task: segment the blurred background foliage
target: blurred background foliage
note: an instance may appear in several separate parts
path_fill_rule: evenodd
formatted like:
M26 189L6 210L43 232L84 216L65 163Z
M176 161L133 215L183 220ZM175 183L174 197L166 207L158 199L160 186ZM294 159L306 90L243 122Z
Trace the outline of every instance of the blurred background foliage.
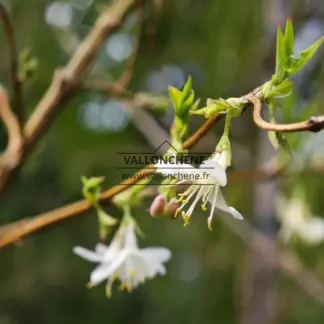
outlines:
M130 294L114 291L113 299L107 300L102 286L87 290L84 285L93 266L72 255L72 247L76 245L91 247L98 241L97 219L93 212L47 228L0 252L0 324L63 323L222 323L244 323L240 318L243 306L241 290L250 288L242 283L247 249L235 235L216 217L212 232L208 232L205 216L196 211L191 226L184 228L182 222L150 218L147 211L150 204L149 198L145 205L134 212L145 235L140 245L166 245L173 253L167 275L148 282ZM214 0L164 0L160 10L154 9L153 2L147 2L143 37L130 91L147 91L166 96L168 84L181 87L190 73L193 78L193 86L199 98L241 96L271 78L274 71L276 27L278 22L284 22L286 16L291 15L296 29L296 46L299 50L305 48L324 33L324 3L320 0L271 1L267 0L228 1ZM112 186L122 181L116 169L121 163L119 151L152 151L147 138L131 121L136 113L132 108L102 93L84 90L78 93L61 107L56 121L44 137L1 199L0 223L4 224L43 212L80 198L80 175L106 177L105 188ZM34 0L30 1L0 0L9 9L16 35L19 50L29 48L33 57L38 59L39 67L24 85L25 106L30 114L49 84L56 68L65 64L77 46L91 28L98 14L108 2L103 0ZM276 180L275 197L267 197L275 204L275 198L283 195L289 200L296 186L301 187L305 197L304 203L313 215L324 216L322 197L324 183L322 174L307 171L311 165L323 170L323 152L324 133L288 136L298 149L288 167L289 172ZM272 284L276 291L276 301L270 323L322 323L324 308L306 294L291 280L278 271ZM91 78L110 81L116 79L124 69L126 61L136 43L136 17L131 14L118 32L106 41L90 73ZM283 106L295 109L291 114L281 114L281 120L292 118L297 111L309 116L306 109L313 105L312 114L323 112L323 93L324 71L323 50L294 78L295 88L293 96ZM253 170L259 164L261 133L253 124L249 112L234 121L232 129L233 151L233 170ZM225 192L229 202L236 206L247 219L259 225L253 206L255 197L254 182L232 181ZM300 256L302 263L324 282L323 244L308 245L298 238L285 243ZM0 82L9 88L9 64L6 40L0 27ZM204 152L213 150L223 130L221 124L194 149ZM164 114L148 111L166 131L172 122L172 108ZM203 117L193 118L191 131L202 125ZM1 125L0 140L2 149L6 143L6 131ZM108 207L110 214L119 214L113 207Z

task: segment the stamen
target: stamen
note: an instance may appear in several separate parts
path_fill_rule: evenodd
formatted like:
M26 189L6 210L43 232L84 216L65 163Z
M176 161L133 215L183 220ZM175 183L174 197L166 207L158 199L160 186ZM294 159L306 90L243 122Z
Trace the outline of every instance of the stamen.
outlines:
M206 204L213 188L215 186L213 185L209 185L203 196L202 200L204 204Z
M89 289L95 286L91 281L90 281L86 283L86 288Z
M106 288L106 294L107 298L110 298L112 295L112 285L114 280L112 277L107 281Z
M187 190L182 193L179 193L178 196L182 197L187 196L195 189L194 186L190 186Z
M126 286L127 290L127 292L131 292L132 290L132 286L130 282L128 282Z
M126 282L122 282L119 286L118 288L120 291L124 291L127 287L127 283Z
M183 211L182 214L182 216L184 220L184 226L186 226L190 225L191 215L187 214Z
M219 186L215 186L214 189L214 193L212 205L211 210L210 217L209 215L207 222L208 220L208 227L211 231L212 229L211 224L215 208L216 208L217 194L218 194Z
M203 188L203 186L201 186L195 198L195 199L187 212L187 214L191 215L196 205L200 199L202 194Z

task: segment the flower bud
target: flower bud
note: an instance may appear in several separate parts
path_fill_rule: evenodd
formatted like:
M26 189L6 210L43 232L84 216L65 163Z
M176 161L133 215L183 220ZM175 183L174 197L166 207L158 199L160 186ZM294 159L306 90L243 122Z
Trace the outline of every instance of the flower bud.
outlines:
M174 218L177 210L180 206L176 199L177 198L172 198L167 204L165 210L165 215L169 217Z
M160 194L156 196L151 205L149 211L151 216L154 217L160 217L164 215L165 214L166 206L167 201L165 196L161 194Z

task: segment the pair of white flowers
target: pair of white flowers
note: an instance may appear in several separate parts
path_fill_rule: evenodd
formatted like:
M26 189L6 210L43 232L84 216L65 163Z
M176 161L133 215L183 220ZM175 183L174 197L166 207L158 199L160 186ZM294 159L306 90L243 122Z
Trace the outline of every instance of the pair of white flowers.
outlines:
M120 288L130 291L141 283L148 279L154 278L158 274L163 275L167 272L164 265L171 257L171 252L167 249L163 247L153 247L141 249L138 247L135 229L135 222L132 220L123 221L123 222L114 237L109 247L101 243L97 244L94 251L89 250L78 246L73 248L73 252L79 256L91 262L100 264L90 273L90 281L87 286L91 287L94 286L106 280L107 280L106 291L107 297L111 296L111 290L113 282L119 278L121 284Z
M208 226L211 230L211 224L214 213L216 209L229 213L236 219L242 220L243 218L241 214L234 208L227 205L221 191L220 187L226 186L227 180L226 170L228 166L228 155L227 148L220 153L216 153L214 157L202 163L198 169L188 164L177 164L165 163L161 161L155 165L158 172L178 179L177 185L188 183L188 179L194 179L191 185L186 191L179 195L181 198L177 201L182 203L181 204L176 213L175 217L181 212L186 225L189 224L192 214L198 202L201 202L201 207L203 211L207 210L206 204L209 202L211 207L208 219ZM183 211L184 207L191 202L191 204L187 211Z
M106 290L107 296L111 296L111 290L113 282L118 279L121 281L121 288L130 291L141 283L148 279L154 278L157 274L164 275L166 271L164 264L171 258L171 252L167 249L163 247L153 247L140 249L137 244L137 240L135 230L135 222L131 217L127 217L122 223L115 235L109 247L101 243L97 244L94 251L89 250L78 246L73 249L74 253L87 260L99 264L90 274L90 281L88 285L91 287L107 280ZM175 184L178 185L188 182L188 177L194 179L190 187L180 195L181 206L178 208L176 213L182 212L185 224L189 223L192 214L198 202L202 202L201 209L206 210L206 205L208 201L211 205L211 210L208 219L208 225L211 229L211 223L215 209L218 209L227 212L237 219L243 219L242 215L234 208L227 205L219 187L227 185L226 169L228 165L228 160L227 149L220 153L218 153L211 159L203 163L199 169L193 167L187 164L164 164L161 162L156 165L157 171L167 175L181 179ZM193 200L186 212L183 211L184 207L192 200ZM181 180L182 176L186 178Z

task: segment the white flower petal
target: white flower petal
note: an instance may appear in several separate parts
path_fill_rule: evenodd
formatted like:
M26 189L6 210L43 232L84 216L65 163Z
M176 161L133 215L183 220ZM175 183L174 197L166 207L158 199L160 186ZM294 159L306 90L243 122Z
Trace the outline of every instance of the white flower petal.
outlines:
M169 249L162 247L151 247L149 248L145 248L140 250L142 255L146 256L145 257L149 256L161 263L165 263L165 262L169 261L172 255L171 251Z
M199 170L203 171L205 168L205 172L207 172L209 176L216 180L217 183L221 186L226 186L227 182L227 177L226 173L224 169L218 162L210 160L207 160L200 165L200 169Z
M98 263L102 261L102 257L101 255L97 253L82 247L77 246L73 248L73 252L77 255L86 260L92 262Z
M120 255L114 262L104 263L95 268L91 273L90 278L91 283L94 285L98 284L107 279L113 274L124 261L127 257L127 252L126 254L124 250Z
M190 173L190 175L195 168L189 164L180 164L182 163L175 164L159 162L154 166L157 168L157 172L160 173L167 175L174 176L178 176L179 174Z
M125 242L124 247L130 249L135 249L138 247L137 242L137 240L135 232L135 224L132 222L127 225L127 230L125 234Z
M235 208L231 207L228 206L225 200L221 191L222 190L218 190L216 204L216 208L231 214L233 218L240 220L244 219L243 218L243 217ZM212 201L209 202L212 203Z
M102 255L108 250L108 246L102 243L97 243L99 244L96 244L95 248L95 252L101 255Z
M228 210L230 214L231 214L233 218L240 220L243 220L243 216L233 207L228 207Z

